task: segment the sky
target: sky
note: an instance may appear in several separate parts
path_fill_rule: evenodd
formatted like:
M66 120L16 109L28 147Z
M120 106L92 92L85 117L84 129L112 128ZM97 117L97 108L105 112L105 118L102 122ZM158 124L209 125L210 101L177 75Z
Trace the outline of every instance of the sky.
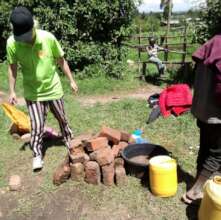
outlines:
M173 11L186 11L190 9L190 8L197 7L200 3L204 3L206 1L204 0L173 0ZM158 11L162 11L160 9L160 4L161 0L145 0L141 1L143 2L138 8L139 11L142 12Z

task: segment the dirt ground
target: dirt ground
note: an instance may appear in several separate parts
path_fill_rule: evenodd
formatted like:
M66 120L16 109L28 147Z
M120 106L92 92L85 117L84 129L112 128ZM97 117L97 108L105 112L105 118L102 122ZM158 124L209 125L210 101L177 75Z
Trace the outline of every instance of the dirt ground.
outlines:
M161 88L153 85L148 85L148 86L132 92L115 94L111 95L95 96L89 96L85 97L85 95L83 98L79 97L76 99L84 106L92 106L96 104L97 103L104 104L112 102L116 102L126 98L141 99L146 99L151 95L155 93L159 93L163 90Z
M127 93L123 92L124 93L115 93L112 95L106 95L90 96L86 96L82 97L78 96L76 98L82 106L92 106L98 103L103 104L109 103L112 102L116 102L126 98L141 99L146 99L152 94L156 93L160 93L162 90L161 88L153 85L147 85L147 86L131 92L131 91ZM5 93L0 91L0 104L6 101L8 101L8 94ZM25 101L24 98L20 97L18 97L18 105L25 105Z

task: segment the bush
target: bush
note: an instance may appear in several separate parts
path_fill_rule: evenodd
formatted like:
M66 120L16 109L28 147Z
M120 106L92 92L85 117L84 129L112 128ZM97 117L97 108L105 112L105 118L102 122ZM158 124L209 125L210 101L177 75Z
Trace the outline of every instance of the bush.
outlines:
M207 3L207 7L202 9L200 13L200 17L201 19L199 23L197 25L197 38L198 42L203 43L216 34L221 33L221 1L219 0L208 0Z
M18 5L26 6L33 13L40 24L41 28L52 32L61 43L66 53L67 60L68 60L72 69L77 69L82 70L87 67L96 63L100 63L105 66L105 74L117 75L112 72L116 65L116 61L121 59L122 52L119 48L121 44L122 36L128 32L128 28L132 20L135 10L135 2L132 0L80 0L50 0L8 0L7 3L0 1L0 9L2 13L0 15L0 33L1 43L0 47L1 51L5 51L5 43L10 31L8 18L12 8ZM0 54L1 58L4 58L5 53Z
M141 31L144 32L155 32L159 31L160 27L160 19L161 18L157 17L157 13L156 15L151 13L147 14L143 14L136 16L136 18L134 20L134 25L135 29L134 31L136 34L139 30L139 27L141 27Z

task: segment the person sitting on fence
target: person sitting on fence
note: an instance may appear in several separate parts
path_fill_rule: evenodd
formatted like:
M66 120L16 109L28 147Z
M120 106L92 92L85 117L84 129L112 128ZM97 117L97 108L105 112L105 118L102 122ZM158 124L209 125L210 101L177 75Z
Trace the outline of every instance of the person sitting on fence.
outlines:
M149 57L149 61L157 65L158 70L160 75L163 74L164 74L166 66L162 62L158 57L158 51L162 51L161 50L165 51L165 49L161 47L156 44L156 41L154 37L150 37L152 38L149 38L149 45L146 49Z

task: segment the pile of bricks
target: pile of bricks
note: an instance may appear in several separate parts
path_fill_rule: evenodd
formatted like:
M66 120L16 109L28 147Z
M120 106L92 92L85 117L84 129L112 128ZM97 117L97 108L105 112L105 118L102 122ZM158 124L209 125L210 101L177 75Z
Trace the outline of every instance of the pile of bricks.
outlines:
M118 185L122 185L126 183L126 174L124 166L124 161L121 157L121 152L124 148L128 146L128 143L132 143L133 141L130 134L114 129L107 127L102 127L100 133L94 136L90 135L83 135L76 138L72 141L71 146L71 163L68 164L70 165L69 174L70 178L75 181L81 181L83 180L90 184L94 184L97 185L101 183L107 186ZM56 174L54 177L54 183L58 185L61 181L56 181ZM67 171L64 179L63 183L68 177ZM62 177L59 178L62 179Z

